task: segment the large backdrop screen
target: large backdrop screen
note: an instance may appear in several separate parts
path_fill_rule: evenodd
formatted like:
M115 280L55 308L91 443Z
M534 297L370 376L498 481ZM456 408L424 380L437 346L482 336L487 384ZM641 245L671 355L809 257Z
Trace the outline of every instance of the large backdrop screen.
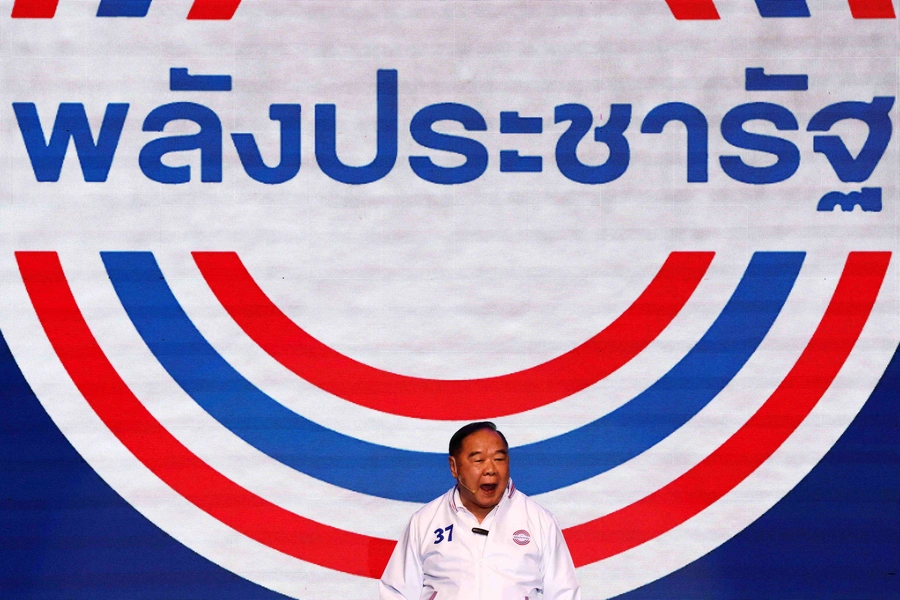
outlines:
M0 2L0 155L0 399L0 597L61 599L374 598L383 568L411 513L454 485L447 466L447 439L465 421L492 419L510 440L512 480L558 517L588 599L884 599L897 596L900 290L898 271L898 22L892 0L659 0L607 1L445 0L4 0Z

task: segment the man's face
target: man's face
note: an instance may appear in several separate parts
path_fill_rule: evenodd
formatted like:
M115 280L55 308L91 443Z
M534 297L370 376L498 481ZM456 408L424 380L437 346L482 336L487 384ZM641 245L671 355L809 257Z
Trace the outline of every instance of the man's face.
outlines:
M509 468L508 451L500 435L489 429L482 429L471 434L464 439L459 454L449 457L451 474L461 483L459 490L463 504L473 512L488 512L499 503L506 489L509 477Z

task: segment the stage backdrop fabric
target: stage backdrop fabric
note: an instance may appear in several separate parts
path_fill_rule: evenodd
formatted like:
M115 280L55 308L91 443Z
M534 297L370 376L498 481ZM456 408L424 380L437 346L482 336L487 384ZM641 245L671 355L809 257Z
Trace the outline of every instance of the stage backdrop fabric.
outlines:
M900 33L893 0L487 0L0 0L0 458L0 597L16 599L375 598L380 574L411 513L452 486L445 453L450 435L466 421L492 419L507 436L514 484L557 516L576 564L584 598L877 600L900 597L900 308L897 110Z

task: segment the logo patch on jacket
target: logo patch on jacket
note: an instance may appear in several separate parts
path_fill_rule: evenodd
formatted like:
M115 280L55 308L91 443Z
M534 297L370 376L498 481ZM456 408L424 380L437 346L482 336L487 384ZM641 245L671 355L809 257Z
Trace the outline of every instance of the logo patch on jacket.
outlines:
M519 545L523 546L528 544L531 540L529 532L525 530L519 530L514 533L512 537L514 542Z

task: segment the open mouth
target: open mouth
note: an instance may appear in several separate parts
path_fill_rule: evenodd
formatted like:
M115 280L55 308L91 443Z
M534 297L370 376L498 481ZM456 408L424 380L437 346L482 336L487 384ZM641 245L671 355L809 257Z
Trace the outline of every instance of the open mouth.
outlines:
M482 484L479 488L487 494L493 494L497 487L497 483L493 483L489 484Z

